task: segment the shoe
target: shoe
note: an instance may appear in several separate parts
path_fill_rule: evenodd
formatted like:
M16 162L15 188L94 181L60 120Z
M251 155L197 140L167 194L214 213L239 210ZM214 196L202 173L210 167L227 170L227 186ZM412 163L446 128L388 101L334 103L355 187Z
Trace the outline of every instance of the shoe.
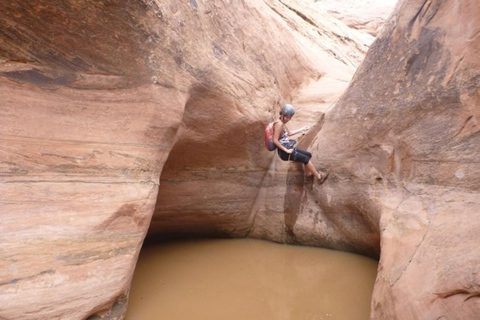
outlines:
M320 179L317 180L319 184L322 184L327 178L329 174L328 172L321 172L321 176Z

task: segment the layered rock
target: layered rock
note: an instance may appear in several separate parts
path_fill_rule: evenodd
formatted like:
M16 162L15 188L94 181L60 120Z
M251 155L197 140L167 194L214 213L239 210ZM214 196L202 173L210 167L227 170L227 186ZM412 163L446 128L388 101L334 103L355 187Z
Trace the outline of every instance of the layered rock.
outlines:
M369 44L367 38L329 19L325 12L304 10L305 1L230 2L116 1L9 2L1 5L0 86L2 101L0 123L1 169L0 319L122 319L129 285L137 255L149 226L151 236L196 235L248 236L282 242L334 248L380 257L380 267L372 304L372 319L476 319L479 308L479 208L479 60L479 9L473 2L410 0L401 2L344 95L334 108L330 104L347 84ZM298 109L296 120L314 125L301 145L314 151L314 164L330 171L330 178L321 186L303 177L302 166L284 163L264 150L262 133L265 123L275 117L278 106L292 100Z
M195 128L188 120L192 111L211 128L219 121L224 124L223 131L216 131L223 137L241 120L243 128L253 132L270 113L270 109L306 77L316 75L278 23L268 19L269 27L264 26L263 7L252 4L210 4L140 1L39 2L16 1L2 4L1 13L2 29L0 77L2 102L0 122L2 145L1 168L1 270L0 319L83 319L96 314L111 319L121 318L125 307L125 298L138 253L147 230L156 200L160 174L182 122ZM212 120L207 112L195 108L204 99L231 113L230 120ZM237 151L244 157L251 152L249 145L239 141ZM269 48L260 36L269 33L275 46ZM276 66L270 62L277 59L284 62ZM265 156L258 156L258 161L267 161ZM214 150L222 150L216 142Z
M268 116L264 113L251 120L251 114L258 112L265 95L264 90L270 88L263 83L253 82L247 94L239 98L236 88L230 87L223 92L210 88L192 88L176 141L161 176L161 186L148 238L193 235L209 235L243 237L248 235L280 242L285 241L283 200L277 201L277 194L283 199L287 184L285 172L289 164L279 163L277 169L265 170L278 160L264 148L263 135L264 125L277 117L278 107L286 101L291 101L297 90L292 90L281 99L270 102ZM296 48L305 54L309 67L315 73L292 69L286 76L302 79L304 87L308 82L319 78L330 83L335 82L343 90L366 52L371 36L349 29L322 11L308 10L308 2L296 1L267 1L261 7L263 24L273 24L266 30L277 30L277 24L283 27L268 37L287 38L292 42L284 43L271 42L262 54L271 67L272 72L282 72L285 62L277 56L277 50L287 52ZM266 214L273 214L264 231L251 231L256 219L262 219ZM305 108L300 114L308 117L310 122L315 123L323 113ZM265 44L259 44L246 54L254 57ZM264 184L274 173L278 179L273 186ZM265 203L274 200L274 208L264 209ZM262 196L267 190L276 195L268 199ZM229 47L225 54L232 55L233 47ZM301 82L295 81L295 89L299 89ZM232 27L227 23L222 30L228 30ZM325 94L327 101L334 96ZM252 99L260 99L254 103L248 104Z
M372 303L372 319L478 319L480 307L479 295L480 235L480 134L479 118L480 86L479 80L480 14L478 4L467 1L428 1L410 0L399 3L398 9L370 50L343 97L326 117L324 125L312 146L316 165L327 167L331 175L324 185L305 191L300 213L292 230L298 242L375 254L373 243L381 243L380 266Z
M108 314L111 319L119 319L125 310L126 296L138 253L154 207L158 188L158 178L182 116L186 95L175 86L182 81L174 73L177 64L172 57L163 61L162 68L169 71L160 78L159 64L151 63L166 35L158 32L160 24L159 13L142 2L60 2L42 1L32 2L15 1L1 3L0 94L2 101L0 122L1 158L0 290L0 319L85 319L91 315Z
M397 0L344 0L340 1L334 0L311 0L312 5L326 11L352 29L356 29L370 34L376 37L381 30L385 21L392 12L392 8L397 4Z
M153 233L160 231L217 234L244 235L252 223L248 221L271 155L262 151L261 131L265 123L274 117L278 105L291 99L294 89L308 79L317 79L325 72L303 53L306 47L321 55L345 85L367 46L358 42L359 52L338 49L358 46L354 40L344 47L345 39L331 38L329 53L311 43L312 31L317 27L308 23L310 31L303 31L299 26L306 24L304 17L288 3L247 1L238 2L162 1L11 1L0 4L0 93L2 100L0 123L1 154L0 159L1 220L0 227L0 319L122 319L126 305L126 297L135 262L154 210L162 170L162 189L175 195L158 208L152 227Z

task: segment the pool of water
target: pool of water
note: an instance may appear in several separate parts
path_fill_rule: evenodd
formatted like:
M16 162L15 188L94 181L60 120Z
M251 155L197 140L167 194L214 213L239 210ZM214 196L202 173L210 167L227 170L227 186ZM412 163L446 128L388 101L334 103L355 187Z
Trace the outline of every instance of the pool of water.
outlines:
M143 248L136 267L129 298L126 320L289 320L316 320L321 319L356 320L369 319L370 303L378 262L363 256L342 252L316 248L285 245L250 239L204 239L163 243Z

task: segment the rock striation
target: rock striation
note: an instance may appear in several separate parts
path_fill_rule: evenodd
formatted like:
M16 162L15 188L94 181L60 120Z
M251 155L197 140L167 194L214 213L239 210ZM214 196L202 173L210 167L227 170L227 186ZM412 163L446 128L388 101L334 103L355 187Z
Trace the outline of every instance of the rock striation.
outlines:
M385 21L392 12L392 8L397 4L398 0L344 0L340 1L332 0L312 0L312 5L326 11L333 16L352 29L356 29L370 34L375 37L377 36L382 29Z
M266 1L261 8L263 23L272 23L268 30L275 33L270 36L288 42L269 45L262 54L278 80L282 75L290 86L281 96L277 95L279 88L255 81L239 99L238 88L232 86L221 91L215 88L197 87L191 89L181 124L173 147L165 164L161 177L161 185L149 233L149 239L190 235L207 235L243 237L250 236L265 238L261 233L251 231L255 218L263 216L257 213L266 201L261 196L266 188L263 182L271 174L265 170L271 165L272 153L266 152L262 137L265 124L277 118L278 106L285 101L290 101L300 87L313 79L328 79L341 83L341 88L345 88L368 48L367 44L371 36L344 27L339 29L339 22L322 11L308 11L308 2L294 1ZM280 205L275 210L275 221L268 222L267 231L276 233L267 239L284 242L283 221L283 201L275 201ZM295 48L296 52L290 54L295 57L303 57L304 70L297 68L285 69L285 62L273 63L281 56L275 52L284 51L283 55ZM286 184L285 164L278 164L278 189L273 193L284 196ZM275 96L261 112L261 106L268 94ZM233 27L234 19L230 19L222 29L226 32ZM263 44L258 44L247 54L255 56ZM310 122L320 118L321 112L311 112ZM226 49L226 55L232 55L236 52L234 47L229 47L232 53ZM252 112L259 114L252 118ZM235 86L245 85L241 82ZM245 78L239 75L238 79Z
M259 133L266 122L274 117L278 104L291 99L293 91L307 80L320 78L327 71L316 65L304 50L316 51L346 84L368 46L359 33L352 31L324 42L321 47L313 43L317 23L296 9L299 4L276 1L123 1L3 1L0 5L0 138L1 142L0 167L0 319L123 319L129 286L138 254L154 213L151 233L188 233L244 235L252 225L248 220L271 155L264 152ZM163 187L159 199L168 199L156 207L159 183Z
M325 110L325 119L318 123L304 145L314 152L314 164L331 172L329 178L320 186L302 177L302 167L293 165L288 170L285 196L275 191L265 193L265 200L283 204L283 214L281 218L267 204L259 210L250 235L268 238L280 238L287 242L356 252L381 258L373 296L371 319L477 319L480 309L479 244L480 212L480 127L479 108L480 86L479 79L480 61L478 57L480 42L479 7L470 2L405 0L398 3L396 10L370 49L343 96L334 106ZM278 227L274 231L271 221L278 221Z
M330 170L330 176L324 185L305 191L296 223L291 229L298 242L365 253L374 256L381 252L379 270L372 303L371 319L478 319L480 307L479 293L480 237L480 125L479 109L480 95L480 61L478 57L480 46L480 11L478 5L471 2L407 0L399 2L397 9L373 45L342 98L326 117L324 126L312 144L316 163Z
M360 253L381 259L372 302L371 319L478 319L480 288L479 268L480 190L479 92L480 10L473 1L404 0L399 3L353 77L372 40L372 36L346 27L320 7L306 1L275 0L257 1L82 1L12 1L0 4L0 143L0 319L123 319L131 277L141 245L149 229L149 239L180 236L252 237L287 243L326 247ZM263 148L263 126L276 117L279 105L288 101L297 105L297 123L310 123L313 128L301 144L314 152L314 165L331 171L328 180L321 186L304 177L301 165L284 163Z

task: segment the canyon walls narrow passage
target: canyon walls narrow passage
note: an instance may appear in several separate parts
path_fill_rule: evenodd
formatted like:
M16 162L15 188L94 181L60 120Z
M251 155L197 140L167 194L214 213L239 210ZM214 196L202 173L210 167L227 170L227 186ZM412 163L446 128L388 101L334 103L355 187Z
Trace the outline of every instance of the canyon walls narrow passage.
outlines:
M326 115L324 127L312 145L317 165L330 169L331 176L318 191L308 193L306 203L293 232L304 237L309 245L322 245L339 238L330 246L364 252L374 239L381 243L380 266L372 303L372 319L478 319L479 301L480 229L480 59L480 10L477 3L466 1L427 1L407 0L399 3L395 12L373 44L347 90L333 110ZM326 228L334 229L333 233L324 232ZM372 223L380 218L380 226ZM376 239L379 229L381 238ZM349 239L364 239L354 242Z
M0 213L0 319L123 319L129 286L139 251L148 230L150 237L200 235L260 238L280 242L335 248L380 257L380 267L372 304L372 319L449 318L474 319L478 315L480 286L479 217L480 156L479 125L480 15L478 5L471 1L401 0L357 71L373 37L352 29L305 1L273 0L245 1L50 1L3 1L0 5ZM263 148L263 126L277 116L280 105L292 101L297 107L296 124L309 123L314 128L303 144L314 152L313 164L330 172L330 178L321 186L304 178L302 167L284 163ZM336 102L336 98L348 86L346 93Z
M277 1L217 1L213 2L189 1L39 1L1 1L0 6L0 192L0 319L84 319L97 316L107 320L123 318L129 285L138 254L155 209L159 185L173 186L186 178L195 193L175 195L192 203L203 200L201 190L209 189L209 196L223 200L236 199L238 207L231 205L220 210L233 213L225 222L229 233L246 232L243 221L248 215L271 155L263 152L257 132L275 113L277 105L291 98L293 90L309 79L321 78L322 72L303 51L305 47L321 52L331 62L330 66L351 75L356 57L335 49L352 46L355 42L331 38L328 53L313 42L315 28L302 32L307 22L291 7ZM169 228L173 233L182 217L197 218L166 203L158 209L167 216L178 212ZM202 218L190 230L197 228L213 232L209 227L217 214L206 216L201 211L191 209ZM214 182L227 176L231 179L216 188L201 181ZM160 182L160 175L168 157L165 179ZM178 174L168 177L172 169L181 168ZM153 218L152 231L161 228ZM365 52L367 46L359 42L358 47ZM346 62L335 59L335 53Z

